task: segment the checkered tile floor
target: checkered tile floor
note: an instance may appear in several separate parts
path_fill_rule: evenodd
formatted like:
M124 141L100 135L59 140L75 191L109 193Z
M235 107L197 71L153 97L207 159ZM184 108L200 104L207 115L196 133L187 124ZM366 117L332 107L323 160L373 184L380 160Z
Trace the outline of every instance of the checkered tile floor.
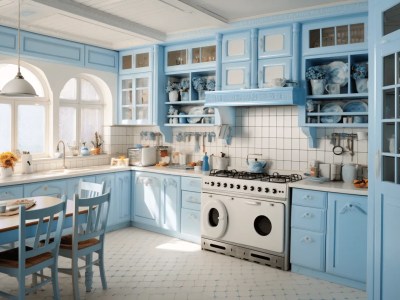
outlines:
M174 299L178 300L183 299L265 299L269 300L330 299L367 299L365 292L324 281L276 269L250 262L206 251L201 251L199 245L187 242L181 240L131 227L106 234L106 273L108 285L108 290L102 290L98 268L94 268L93 290L89 293L85 292L83 275L80 279L80 291L82 299L135 299L146 300L161 299L165 300ZM62 299L72 299L72 281L69 275L59 274L60 291ZM15 293L17 288L17 281L13 278L0 274L0 290ZM47 285L36 294L27 296L27 299L52 299L52 290L51 285ZM68 261L60 258L60 266L68 266Z

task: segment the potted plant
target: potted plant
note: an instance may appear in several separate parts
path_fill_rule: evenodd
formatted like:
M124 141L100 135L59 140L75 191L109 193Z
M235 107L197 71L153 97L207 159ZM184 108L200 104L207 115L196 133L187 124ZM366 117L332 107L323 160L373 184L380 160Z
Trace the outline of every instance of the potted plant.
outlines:
M324 94L325 86L326 70L321 66L310 66L307 70L305 75L306 79L310 80L311 88L313 96L314 95L322 95Z
M188 101L189 99L189 93L188 93L190 86L190 80L186 78L183 78L179 84L179 88L181 96L181 101Z
M8 151L0 154L0 178L8 177L12 176L13 170L14 172L14 167L18 159L16 155L13 153Z
M368 91L368 64L366 63L356 63L352 65L351 70L351 75L354 80L355 80L357 92L360 93L367 93Z
M166 87L166 91L169 95L169 100L170 102L174 102L178 101L179 96L178 92L179 88L179 84L174 82L171 82L169 79Z
M101 147L103 144L103 140L100 134L97 133L99 132L95 132L95 140L91 142L93 146L93 147L90 152L94 155L99 155L101 152Z
M206 80L202 77L200 77L196 76L192 78L193 89L194 88L198 93L198 100L203 100L205 97L204 90L205 92L206 86Z
M215 91L215 84L216 86L215 79L213 78L211 78L207 80L206 87L208 91Z

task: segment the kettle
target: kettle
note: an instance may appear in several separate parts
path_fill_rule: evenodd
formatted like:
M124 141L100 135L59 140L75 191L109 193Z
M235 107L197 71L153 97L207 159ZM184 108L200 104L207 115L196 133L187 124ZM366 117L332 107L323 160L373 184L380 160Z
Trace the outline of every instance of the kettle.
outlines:
M248 159L250 155L255 156L262 156L262 154L248 154L246 160L246 162L249 167L249 172L256 173L264 173L265 171L264 167L265 168L267 164L268 163L264 160L259 160L256 158L252 159Z
M212 168L218 170L227 170L227 168L229 164L229 158L224 156L226 154L221 152L221 157L217 156L212 156Z

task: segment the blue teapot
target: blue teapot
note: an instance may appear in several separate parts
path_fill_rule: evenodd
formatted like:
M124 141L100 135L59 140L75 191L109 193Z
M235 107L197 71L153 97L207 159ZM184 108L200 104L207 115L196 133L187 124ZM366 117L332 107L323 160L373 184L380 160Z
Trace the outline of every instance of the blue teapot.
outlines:
M249 159L249 155L252 155L261 156L261 154L248 154L246 160L246 162L249 167L249 172L256 173L265 173L266 170L264 169L267 165L267 162L263 160L258 160L257 158L251 159Z
M81 155L84 156L89 156L90 154L89 150L86 146L85 144L87 143L83 142L82 145L81 149L80 150Z

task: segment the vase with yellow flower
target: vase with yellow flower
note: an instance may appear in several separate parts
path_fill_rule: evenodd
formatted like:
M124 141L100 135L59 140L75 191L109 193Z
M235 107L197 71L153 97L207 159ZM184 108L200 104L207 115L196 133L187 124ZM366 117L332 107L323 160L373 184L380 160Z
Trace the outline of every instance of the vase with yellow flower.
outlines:
M0 178L3 178L12 176L14 169L14 167L18 159L16 155L14 153L10 152L2 152L0 155Z

